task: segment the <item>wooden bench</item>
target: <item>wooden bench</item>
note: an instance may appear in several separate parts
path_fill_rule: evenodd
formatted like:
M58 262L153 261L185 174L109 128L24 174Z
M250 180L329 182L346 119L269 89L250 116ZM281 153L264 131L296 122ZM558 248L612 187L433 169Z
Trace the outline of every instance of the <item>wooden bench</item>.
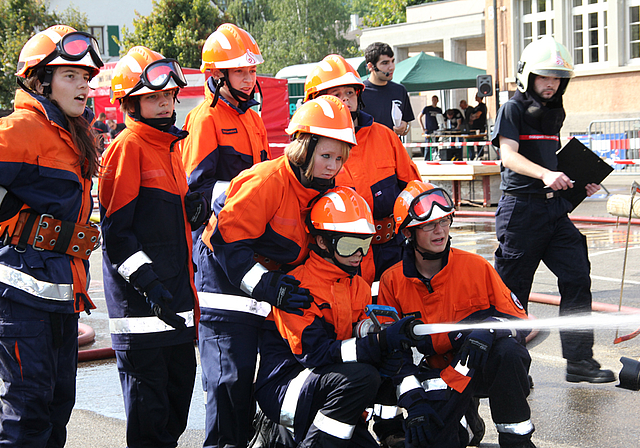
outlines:
M500 166L494 163L488 164L468 164L464 162L441 163L418 160L414 160L424 181L452 181L453 200L456 206L459 206L461 202L461 181L467 181L482 180L483 192L483 206L487 207L492 204L491 199L490 176L500 175Z

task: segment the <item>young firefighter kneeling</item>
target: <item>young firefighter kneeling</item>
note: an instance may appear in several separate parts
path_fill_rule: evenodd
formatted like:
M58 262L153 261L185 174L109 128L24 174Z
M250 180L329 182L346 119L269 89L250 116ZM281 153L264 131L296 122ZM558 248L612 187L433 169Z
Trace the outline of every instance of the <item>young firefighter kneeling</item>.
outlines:
M310 256L304 264L290 272L315 298L309 309L289 312L274 308L266 322L260 348L261 361L256 384L256 397L261 408L269 419L292 430L297 447L378 447L362 417L363 410L372 404L381 381L381 372L397 372L400 367L398 353L410 353L409 346L412 342L409 328L413 317L407 317L381 331L358 339L352 337L355 324L366 318L364 307L371 303L370 286L356 274L362 259L366 254L375 231L371 211L363 198L348 187L335 187L322 196L313 206L308 219L308 226L315 239Z
M427 323L475 322L521 318L527 318L522 305L504 284L492 266L480 256L450 247L449 229L453 219L454 207L450 197L444 190L419 181L411 181L395 201L394 212L397 232L402 232L407 239L402 261L385 272L381 278L378 303L395 307L400 316L413 316ZM530 361L529 353L522 343L526 333L507 330L473 330L475 331L438 334L422 339L416 347L425 356L420 380L425 388L430 406L444 422L444 428L432 428L433 443L421 446L454 447L466 447L468 439L460 427L460 421L474 397L489 397L492 417L499 433L500 447L534 448L530 438L535 428L530 420L530 409L526 399L530 391L528 372Z

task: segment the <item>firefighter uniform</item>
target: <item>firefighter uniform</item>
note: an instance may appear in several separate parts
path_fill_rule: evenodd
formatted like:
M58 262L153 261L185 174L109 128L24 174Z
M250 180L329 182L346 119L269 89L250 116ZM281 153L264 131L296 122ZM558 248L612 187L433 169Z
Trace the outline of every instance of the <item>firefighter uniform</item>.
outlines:
M173 127L166 133L126 116L127 127L111 145L103 161L104 173L100 181L99 199L104 239L103 264L104 289L109 315L112 346L116 351L127 416L127 439L130 446L176 447L177 439L186 427L188 411L194 383L196 366L194 345L198 308L191 259L191 234L184 207L184 198L188 191L183 165L175 144L187 134ZM154 315L144 297L121 273L135 271L140 264L151 263L153 274L174 297L168 307L186 320L186 328L181 330L171 327Z
M352 148L349 158L336 178L336 185L350 186L366 200L372 211L376 227L376 234L372 241L372 251L362 260L361 269L363 278L371 284L374 280L378 280L383 272L401 259L401 243L403 239L401 235L396 235L394 231L393 208L396 198L410 180L421 180L420 175L416 166L408 155L406 150L395 133L385 126L375 122L369 114L359 111L356 131L357 145Z
M79 155L69 132L66 118L61 110L44 97L18 90L15 99L14 112L0 121L0 186L23 202L33 213L23 212L30 218L25 225L33 227L23 231L18 245L8 239L0 241L0 345L0 400L2 404L0 415L0 439L12 446L63 446L66 438L66 428L75 400L75 379L77 364L78 312L95 308L87 293L88 255L84 249L83 257L37 248L33 235L53 220L62 220L61 225L72 229L88 225L92 209L91 180L83 177L78 160ZM87 110L83 117L90 122L93 115Z
M260 343L261 362L256 383L256 396L261 408L269 418L293 431L297 446L377 446L361 416L364 409L372 403L381 381L376 366L382 360L377 345L370 344L367 339L352 339L354 324L365 318L364 309L371 301L370 286L359 276L350 276L342 269L311 252L309 260L289 273L301 282L301 287L308 288L315 300L301 316L274 309L265 323L265 330Z
M190 133L180 144L184 166L187 174L190 191L200 192L209 202L213 203L212 192L217 182L224 182L215 191L220 194L229 182L242 171L257 163L271 158L266 129L261 118L251 107L258 104L254 99L241 103L242 109L229 103L224 97L220 97L215 106L211 107L214 97L213 77L210 77L205 86L205 101L188 113L183 128ZM194 243L202 232L201 228L193 233Z
M431 336L432 349L426 359L429 369L423 372L422 383L431 400L430 404L440 415L445 424L435 445L445 447L466 446L467 440L459 439L458 423L464 414L473 395L489 396L492 416L500 435L501 446L517 441L522 437L529 437L533 430L533 425L530 420L530 410L526 400L529 393L528 373L530 358L526 349L520 342L522 336L497 338L493 344L484 368L476 373L457 363L460 359L457 352L467 335L461 334L436 334ZM429 279L422 277L416 268L413 250L405 250L402 261L384 273L381 279L378 303L395 307L401 316L413 315L426 323L459 322L479 322L491 317L510 318L527 318L524 310L516 296L508 290L498 275L488 262L478 255L452 248L443 260L444 265L441 271Z
M228 190L213 205L213 214L201 237L196 244L198 270L196 274L196 285L199 292L201 315L199 330L199 341L204 387L207 393L207 438L203 446L245 446L253 414L252 387L255 370L259 331L271 308L268 303L251 298L250 294L265 270L263 264L270 269L299 265L307 256L311 239L304 224L310 202L320 193L316 190L303 187L285 155L274 160L255 165L232 180Z

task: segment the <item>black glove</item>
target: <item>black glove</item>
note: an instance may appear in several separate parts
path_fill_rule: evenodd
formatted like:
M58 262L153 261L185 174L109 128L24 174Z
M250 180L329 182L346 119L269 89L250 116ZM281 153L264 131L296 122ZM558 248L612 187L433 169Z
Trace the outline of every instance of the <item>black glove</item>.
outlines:
M486 362L493 343L495 339L495 332L492 330L481 329L477 330L473 330L466 339L462 347L460 354L460 359L461 363L471 369L472 368L477 370L483 368Z
M397 350L409 350L412 345L415 345L416 339L413 335L412 329L415 318L414 316L405 316L405 317L382 330L379 334L380 349L382 354L385 355Z
M426 356L431 356L437 354L433 346L433 343L431 335L426 335L416 343L416 347L419 352Z
M405 431L405 443L411 446L418 447L426 447L432 445L436 438L440 429L444 427L442 420L429 404L423 389L419 388L407 392L400 397L398 401L398 406L405 408L408 414L403 423Z
M276 271L272 271L264 273L252 293L252 297L258 300L267 302L274 306L287 312L299 315L304 313L300 310L310 308L313 298L307 289L299 287L300 282L292 276Z
M382 365L378 368L381 377L393 377L398 374L403 366L405 361L405 357L403 352L396 351L383 358Z
M169 308L169 304L173 299L172 295L159 280L155 280L145 289L144 294L147 302L151 307L154 314L162 321L176 329L183 330L187 328L184 318L177 315L174 311Z
M208 220L211 213L211 209L209 204L205 197L200 192L190 192L185 195L185 210L188 221L191 223L192 231L197 229Z

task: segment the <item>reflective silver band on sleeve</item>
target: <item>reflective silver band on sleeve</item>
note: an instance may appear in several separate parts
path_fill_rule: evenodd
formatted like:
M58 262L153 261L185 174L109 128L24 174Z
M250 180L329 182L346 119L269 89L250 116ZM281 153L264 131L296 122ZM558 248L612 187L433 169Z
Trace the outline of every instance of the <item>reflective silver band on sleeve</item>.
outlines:
M294 378L290 382L285 393L280 412L280 424L289 428L293 428L294 424L295 415L299 398L305 382L313 370L314 369L304 369Z
M382 418L383 419L392 419L397 415L402 413L401 408L395 406L376 404L374 404L373 410L373 414Z
M230 183L229 181L217 181L214 186L212 190L211 205L213 205L220 195L222 195L226 190Z
M413 375L405 377L397 387L396 389L397 397L399 397L408 392L414 389L421 389L422 385L418 379Z
M249 295L252 295L254 289L262 277L265 273L269 272L264 266L257 262L244 276L241 281L240 289Z
M357 357L356 338L350 338L341 342L341 356L342 362L346 363L351 362L357 362Z
M117 271L127 282L129 282L130 276L139 269L142 265L147 264L151 264L152 260L142 251L138 251L125 260L118 268Z
M506 433L518 435L526 435L531 433L535 429L530 419L522 422L518 423L508 423L500 424L496 423L496 427L499 433Z
M0 187L0 207L7 193L7 189L1 186Z
M154 315L150 317L136 317L114 318L109 318L109 328L111 334L142 334L155 333L175 330L175 328L167 324ZM184 318L187 327L194 327L194 312L191 310L189 311L177 313L177 315Z
M34 277L14 268L0 264L0 282L15 288L31 295L44 299L54 301L73 301L73 284L58 284L39 280Z
M426 392L438 390L445 390L449 388L445 381L441 378L433 378L425 380L421 383L423 388Z
M236 311L248 313L264 317L268 316L271 311L271 305L266 302L256 300L248 297L224 294L203 292L197 292L198 296L200 308L207 308L231 311Z
M470 369L466 366L461 364L460 360L453 369L466 377Z
M321 431L325 433L344 440L350 440L353 434L355 426L340 422L325 415L318 411L312 423Z

